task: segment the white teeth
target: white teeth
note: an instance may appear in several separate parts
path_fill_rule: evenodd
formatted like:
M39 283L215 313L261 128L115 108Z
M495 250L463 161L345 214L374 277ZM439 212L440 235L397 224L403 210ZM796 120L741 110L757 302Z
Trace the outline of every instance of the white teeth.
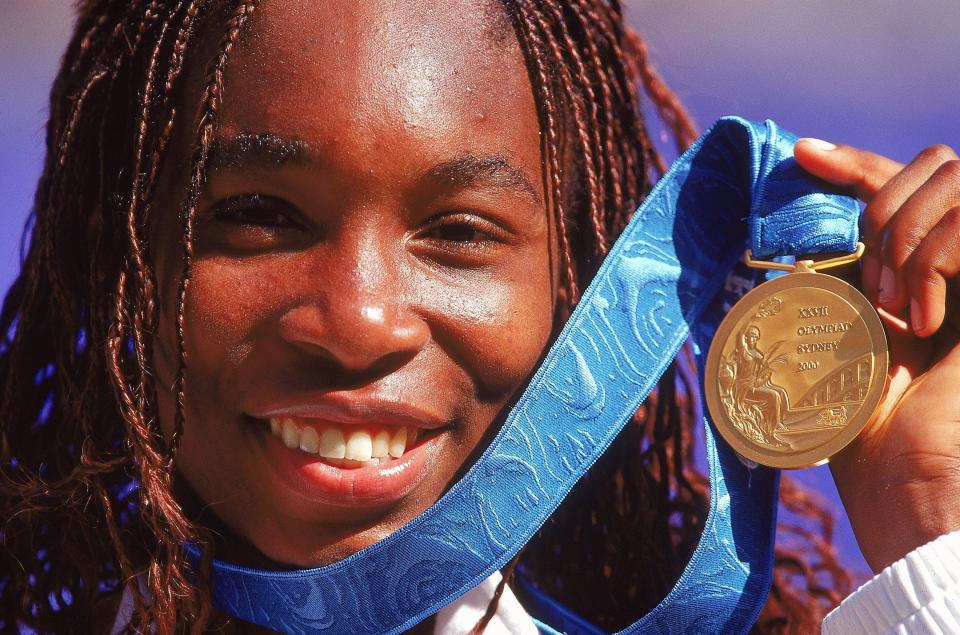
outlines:
M402 456L406 448L407 440L407 431L406 427L400 427L393 435L390 440L389 449L389 454L391 457L398 458Z
M302 451L309 453L316 454L319 447L319 436L317 432L313 427L305 426L300 433L300 441L299 446Z
M351 462L353 467L378 464L389 457L399 458L416 442L419 430L415 428L399 427L382 428L373 434L363 429L345 433L342 428L328 427L318 432L317 428L309 425L299 426L292 417L269 418L270 429L273 435L279 437L288 448L296 449L328 459L329 465L342 466L344 460Z
M284 444L291 449L296 449L299 447L300 435L298 428L291 419L284 419L282 425L282 436Z
M369 461L372 457L372 440L369 433L365 431L358 431L351 434L346 446L345 458L360 461Z
M320 456L327 458L341 459L345 457L346 446L343 433L339 430L330 428L323 431L319 438L319 446L317 452Z
M386 430L381 430L372 438L372 458L383 458L389 455L390 434Z

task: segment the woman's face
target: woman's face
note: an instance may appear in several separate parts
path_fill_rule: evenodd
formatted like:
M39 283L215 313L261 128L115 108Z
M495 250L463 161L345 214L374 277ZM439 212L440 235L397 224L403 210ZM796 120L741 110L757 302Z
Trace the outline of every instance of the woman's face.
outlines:
M271 0L262 2L242 43L230 55L220 119L200 207L185 318L188 369L186 421L176 466L192 488L234 532L274 561L307 567L336 560L375 542L405 524L437 500L533 370L549 339L556 296L552 241L542 184L539 126L526 68L509 24L488 1L410 0L355 1ZM176 364L175 301L180 268L180 225L174 202L160 206L157 265L163 301L156 357L159 386L171 386ZM183 183L193 126L179 125L173 148L179 163L164 183ZM168 436L173 428L173 395L161 390L161 421ZM198 92L203 73L194 71L193 89Z

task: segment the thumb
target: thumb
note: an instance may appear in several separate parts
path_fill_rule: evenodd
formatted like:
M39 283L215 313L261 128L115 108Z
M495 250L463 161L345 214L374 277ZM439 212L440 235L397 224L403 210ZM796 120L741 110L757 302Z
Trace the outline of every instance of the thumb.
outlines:
M904 168L902 164L877 154L846 145L836 145L816 138L802 138L797 141L794 150L795 159L800 166L812 174L834 185L850 188L851 192L860 199L869 203L872 198L892 177Z

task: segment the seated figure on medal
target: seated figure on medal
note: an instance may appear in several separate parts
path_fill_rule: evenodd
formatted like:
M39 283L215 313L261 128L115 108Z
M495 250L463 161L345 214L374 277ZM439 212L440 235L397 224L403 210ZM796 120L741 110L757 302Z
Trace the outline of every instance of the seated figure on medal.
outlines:
M786 365L788 360L785 354L777 354L784 341L775 342L764 351L760 349L761 330L757 325L751 324L739 336L737 345L732 354L723 360L719 377L721 391L728 414L741 431L749 437L770 445L784 445L776 436L777 428L782 425L789 411L789 398L784 388L772 381L775 370Z

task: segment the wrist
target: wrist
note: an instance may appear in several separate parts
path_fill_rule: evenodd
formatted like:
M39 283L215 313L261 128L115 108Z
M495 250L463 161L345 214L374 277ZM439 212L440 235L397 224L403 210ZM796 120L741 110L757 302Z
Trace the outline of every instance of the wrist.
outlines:
M870 506L856 505L848 513L859 545L865 559L873 571L877 573L919 547L932 541L941 536L960 529L960 494L955 486L938 484L935 480L921 483L909 483L881 492L873 492L865 498L871 501Z

